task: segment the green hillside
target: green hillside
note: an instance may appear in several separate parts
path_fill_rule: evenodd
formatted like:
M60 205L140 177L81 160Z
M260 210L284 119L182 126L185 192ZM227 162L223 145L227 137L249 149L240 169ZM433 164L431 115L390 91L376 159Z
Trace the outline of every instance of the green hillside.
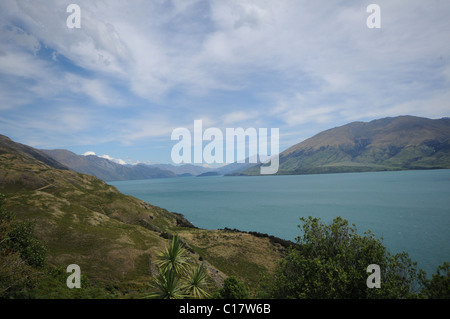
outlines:
M4 136L0 136L0 192L6 195L6 209L15 213L18 219L23 221L32 220L36 222L35 235L48 249L48 265L66 267L70 264L79 264L83 275L95 282L106 283L115 287L125 296L148 293L148 285L155 274L154 260L157 252L163 250L172 234L178 234L189 248L193 263L206 263L211 290L217 289L227 275L234 274L251 286L256 286L261 272L270 271L281 254L281 246L268 238L220 230L211 231L194 228L183 216L120 193L112 186L93 176L79 173L69 170L57 162L49 160L43 153L30 147L16 143ZM235 247L246 245L246 254Z
M436 119L437 120L408 116L400 116L401 117L379 119L369 122L356 122L324 131L308 139L289 148L280 154L280 164L278 174L305 174L394 170L450 168L450 118ZM250 175L258 175L260 170L258 165L242 173Z

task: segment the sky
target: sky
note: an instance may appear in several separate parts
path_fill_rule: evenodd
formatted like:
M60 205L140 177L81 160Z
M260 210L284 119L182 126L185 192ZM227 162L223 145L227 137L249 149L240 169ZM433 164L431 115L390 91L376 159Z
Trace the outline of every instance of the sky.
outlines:
M18 142L42 149L66 149L78 154L95 154L123 163L171 163L171 149L178 142L170 139L173 130L180 127L193 130L195 120L202 120L204 129L214 127L225 132L226 128L279 128L279 150L281 151L324 130L356 121L368 121L389 116L410 115L432 118L450 117L450 1L434 0L372 0L368 1L308 0L183 0L107 1L55 0L25 1L1 0L0 5L0 133ZM380 28L369 28L367 7L374 2L380 9ZM69 28L67 7L73 3L80 7L80 28Z

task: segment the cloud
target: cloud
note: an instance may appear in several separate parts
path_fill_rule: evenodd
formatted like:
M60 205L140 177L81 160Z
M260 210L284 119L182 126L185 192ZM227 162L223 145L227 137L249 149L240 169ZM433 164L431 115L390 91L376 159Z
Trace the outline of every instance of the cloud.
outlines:
M84 156L96 156L96 153L92 151L88 151L82 154Z
M126 165L127 163L127 162L121 159L118 159L105 154L106 155L96 155L96 153L92 151L88 151L84 153L83 152L82 156L95 156L106 159L111 161L122 165Z
M259 114L257 112L253 111L248 112L242 111L233 111L235 112L228 113L223 116L223 123L226 125L230 126L234 126L238 125L243 122L248 120L257 118Z
M353 120L362 120L399 114L448 116L448 95L450 83L450 47L446 38L450 31L450 6L444 1L427 2L412 0L407 2L380 0L382 27L376 30L366 28L367 2L266 0L256 1L223 0L155 1L76 1L81 8L82 20L81 29L68 29L66 24L68 2L53 0L43 2L5 0L0 3L0 103L2 128L14 135L45 144L57 145L88 143L96 144L110 142L115 145L126 146L151 140L168 141L175 127L191 127L195 119L204 119L204 126L279 127L281 136L290 136L294 132L301 132L301 136Z
M365 24L365 7L360 4L343 5L337 1L329 1L325 7L322 3L279 1L246 2L242 1L212 1L207 4L201 1L191 1L181 4L174 2L163 3L138 1L125 4L119 1L102 2L80 1L83 20L82 29L74 30L64 26L66 16L64 4L58 1L41 4L22 1L13 2L21 13L20 19L32 34L16 35L16 41L36 50L41 43L52 48L59 56L63 56L82 68L126 83L134 94L151 101L158 101L173 90L182 90L189 94L206 94L212 90L238 90L251 88L254 70L275 70L281 78L292 78L291 87L303 93L306 88L302 80L303 74L308 74L308 81L323 93L344 92L348 93L380 89L379 77L387 70L385 85L394 83L415 65L407 65L438 52L448 55L448 46L444 46L440 33L433 32L429 25L438 26L442 32L449 29L444 8L440 5L431 6L419 1L410 1L407 6L381 0L383 28L378 31L368 29ZM79 88L101 105L111 101L106 78L85 79ZM429 14L420 14L425 8Z
M449 110L450 91L440 93L429 98L419 99L402 102L392 105L388 108L379 107L371 109L361 113L356 114L350 110L341 113L349 120L359 120L361 117L370 119L391 116L391 117L412 114L418 116L430 118L439 118L443 117L443 114L448 114Z
M63 79L66 90L69 90L75 93L80 93L85 95L92 99L96 103L100 105L104 105L111 106L118 105L122 103L122 98L103 81L100 79L92 79L83 77L68 73L66 73Z
M125 119L121 121L121 125L120 134L122 143L129 144L138 141L155 138L164 137L170 138L170 134L175 127L168 119L156 116L145 116L145 117L129 119Z
M112 161L119 164L123 165L127 164L124 160L120 159L114 158L108 155L100 155L102 156L97 156L111 161Z
M144 164L148 165L153 164L153 161L141 161L137 160L127 159L126 163L130 165L135 165Z
M24 40L25 31L20 28L2 25L2 31L7 36L0 38L0 43L5 51L0 57L0 83L8 89L3 90L0 98L5 102L1 108L11 108L34 102L41 97L46 100L57 99L70 93L81 94L89 98L94 102L101 105L118 105L122 100L119 95L109 87L110 83L99 78L94 79L69 72L55 65L55 61L56 51L51 51L51 58L45 59L39 57L43 50L37 38L27 34L26 37L27 41Z
M6 1L5 7L11 9L8 13L22 23L27 31L32 33L39 41L52 48L59 54L75 62L81 67L91 70L112 74L121 72L120 59L125 59L127 54L126 49L122 44L120 38L115 30L113 25L102 19L102 1L80 1L79 4L82 9L82 29L69 29L66 25L66 20L69 14L66 10L67 3L53 0L40 3L25 1ZM103 2L103 10L108 6Z

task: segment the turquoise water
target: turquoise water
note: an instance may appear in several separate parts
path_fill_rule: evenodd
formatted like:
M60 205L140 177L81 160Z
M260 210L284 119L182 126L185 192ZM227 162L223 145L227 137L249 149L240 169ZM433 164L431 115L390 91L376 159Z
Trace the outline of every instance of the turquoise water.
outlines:
M120 191L171 211L181 213L197 227L208 229L217 229L226 227L249 231L256 231L292 240L300 235L299 218L310 216L319 217L327 223L340 216L355 224L360 234L370 229L378 237L382 237L384 244L392 253L406 251L415 262L429 274L434 273L437 266L445 261L450 261L450 170L430 170L428 171L408 171L286 176L230 177L215 176L111 182Z

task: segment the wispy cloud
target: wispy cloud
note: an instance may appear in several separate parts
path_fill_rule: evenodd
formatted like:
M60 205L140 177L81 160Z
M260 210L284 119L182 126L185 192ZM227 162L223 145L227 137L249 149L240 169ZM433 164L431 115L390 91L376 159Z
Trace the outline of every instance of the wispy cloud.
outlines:
M195 119L204 119L204 125L258 127L279 127L281 136L286 138L296 131L303 136L350 121L405 114L438 117L449 116L448 94L450 87L450 46L446 38L450 31L450 5L444 1L396 1L380 0L382 29L368 29L366 23L368 3L333 1L237 1L233 0L145 1L77 1L82 11L82 28L68 29L66 24L68 1L48 0L44 2L4 0L0 4L0 122L4 132L18 138L27 137L39 145L68 145L112 143L118 148L145 144L166 151L170 144L170 134L175 127L189 127Z

